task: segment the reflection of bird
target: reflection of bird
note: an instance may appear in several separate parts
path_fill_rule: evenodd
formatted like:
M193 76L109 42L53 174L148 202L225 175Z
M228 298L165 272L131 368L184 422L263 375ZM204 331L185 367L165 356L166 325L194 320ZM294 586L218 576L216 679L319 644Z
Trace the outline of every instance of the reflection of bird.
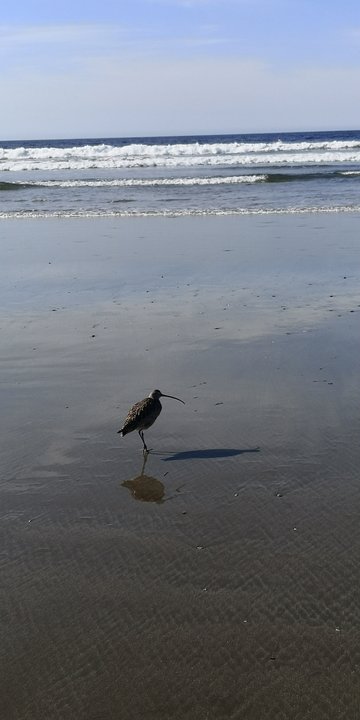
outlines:
M143 463L140 475L131 480L127 480L122 483L122 486L128 488L134 499L146 502L154 502L160 504L164 502L165 487L162 482L155 478L144 474L146 462L147 462L148 454L144 453Z
M141 439L142 440L145 452L149 452L144 439L143 431L148 429L155 421L162 409L162 406L159 399L161 397L167 397L178 400L183 403L185 402L176 397L164 394L160 390L153 390L148 397L137 403L131 408L125 420L123 427L118 431L123 437L127 434L135 430L137 430Z
M146 502L151 502L160 503L164 502L165 489L163 483L150 476L142 475L138 477L124 482L121 485L129 489L134 499Z

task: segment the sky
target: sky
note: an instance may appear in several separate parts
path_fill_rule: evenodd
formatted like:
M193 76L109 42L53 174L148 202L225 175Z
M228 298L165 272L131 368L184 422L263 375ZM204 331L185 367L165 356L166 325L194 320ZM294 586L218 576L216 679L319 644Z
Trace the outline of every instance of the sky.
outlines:
M43 0L18 0L2 4L0 30L0 138L4 140L94 137L115 137L343 129L360 129L360 0L199 0Z

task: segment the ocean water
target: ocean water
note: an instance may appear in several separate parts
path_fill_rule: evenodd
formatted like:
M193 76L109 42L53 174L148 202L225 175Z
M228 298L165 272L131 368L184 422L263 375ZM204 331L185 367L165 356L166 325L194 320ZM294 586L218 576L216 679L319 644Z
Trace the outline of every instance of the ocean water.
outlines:
M0 218L19 217L63 217L230 214L254 214L332 211L347 212L360 210L360 131L323 132L136 138L54 140L48 141L0 141Z

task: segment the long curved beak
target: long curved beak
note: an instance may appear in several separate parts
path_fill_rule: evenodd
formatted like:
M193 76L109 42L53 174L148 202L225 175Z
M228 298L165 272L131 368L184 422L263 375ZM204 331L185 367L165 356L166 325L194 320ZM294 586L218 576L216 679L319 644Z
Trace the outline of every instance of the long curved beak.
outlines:
M167 397L170 398L175 399L184 404L185 404L185 402L178 398L177 397L164 394L160 395L163 397Z

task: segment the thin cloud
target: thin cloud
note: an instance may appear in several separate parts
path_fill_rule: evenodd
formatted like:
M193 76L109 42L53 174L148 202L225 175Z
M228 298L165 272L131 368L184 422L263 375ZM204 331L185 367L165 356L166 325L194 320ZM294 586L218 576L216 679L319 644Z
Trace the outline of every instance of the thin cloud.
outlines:
M105 37L117 35L126 34L126 30L117 26L115 29L113 25L71 24L65 24L63 25L12 26L4 27L0 27L0 41L2 48L6 45L13 47L14 45L45 44L63 44L77 42L93 42Z
M11 73L21 66L30 62L34 67L38 64L43 67L43 73L47 75L53 63L63 62L68 66L74 63L78 64L91 59L108 59L114 62L137 58L163 57L166 62L176 55L183 56L187 53L210 52L212 48L228 48L235 40L221 33L216 25L204 26L192 34L169 35L160 30L156 33L145 27L128 28L120 25L94 24L64 24L62 25L45 25L0 27L0 54L11 60L10 69Z
M360 27L355 27L357 28L348 28L345 34L346 38L358 40L360 39Z
M228 42L229 38L216 36L218 29L216 25L202 26L194 36L176 37L171 37L160 32L157 34L147 28L139 26L129 28L125 26L101 24L65 24L59 25L10 26L6 27L0 25L0 49L5 50L13 49L20 46L49 46L71 44L89 44L95 49L99 46L107 46L108 42L120 41L133 45L140 43L149 42L150 46L154 42L158 43L162 42L165 47L172 47L175 42L194 44L200 44Z

